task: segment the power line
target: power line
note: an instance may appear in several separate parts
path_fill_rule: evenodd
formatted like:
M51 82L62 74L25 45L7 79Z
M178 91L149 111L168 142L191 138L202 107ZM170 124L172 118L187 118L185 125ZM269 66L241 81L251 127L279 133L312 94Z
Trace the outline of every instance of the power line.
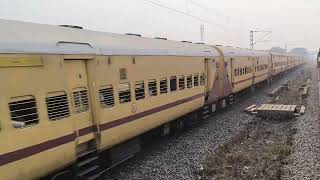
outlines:
M221 25L216 23L202 18L191 14L190 13L179 10L165 5L158 2L153 1L149 0L142 0L148 3L152 4L156 6L164 8L177 13L180 14L190 17L204 23L210 24L218 27L222 30L225 31L226 29Z
M228 18L228 16L226 16L220 13L216 12L216 10L214 9L202 6L201 4L192 0L189 0L189 2L198 7L202 9L211 13L212 13L216 14L216 16L222 16L226 18Z
M231 17L227 15L225 15L221 13L217 12L217 10L215 9L204 6L201 4L192 0L189 0L189 2L198 7L204 10L205 11L210 12L208 13L213 13L217 16L223 17L227 23L228 24L230 24L231 20L230 22ZM239 24L243 24L241 26L241 30L243 26L242 26L244 23L245 25L245 26L249 28L249 26L247 25L242 20L238 20L238 22L241 21ZM240 29L240 27L237 27L237 29ZM233 17L232 19L234 19ZM234 23L233 25L235 25Z

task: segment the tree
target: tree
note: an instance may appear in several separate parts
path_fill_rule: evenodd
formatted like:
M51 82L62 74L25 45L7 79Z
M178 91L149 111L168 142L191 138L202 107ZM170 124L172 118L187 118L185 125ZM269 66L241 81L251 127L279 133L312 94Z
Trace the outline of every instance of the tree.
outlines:
M282 48L278 47L273 47L269 50L272 52L279 53L286 53L286 50Z
M301 56L308 55L308 53L307 49L303 48L295 48L291 50L290 53L298 55L303 55Z

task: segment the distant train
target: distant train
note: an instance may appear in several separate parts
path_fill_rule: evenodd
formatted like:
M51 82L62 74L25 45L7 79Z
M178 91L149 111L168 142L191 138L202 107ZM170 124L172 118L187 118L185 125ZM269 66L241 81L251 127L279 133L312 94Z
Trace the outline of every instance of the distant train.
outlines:
M282 54L229 47L171 41L161 38L147 38L132 34L123 35L91 31L75 27L66 27L36 24L6 20L0 20L0 93L0 166L0 179L37 179L54 173L53 179L68 173L78 179L94 179L105 162L112 166L130 157L132 153L139 150L139 136L158 127L163 134L168 134L172 129L183 127L184 121L180 117L189 117L204 118L219 107L223 108L232 102L237 93L268 80L277 75L303 64L303 57L290 54Z

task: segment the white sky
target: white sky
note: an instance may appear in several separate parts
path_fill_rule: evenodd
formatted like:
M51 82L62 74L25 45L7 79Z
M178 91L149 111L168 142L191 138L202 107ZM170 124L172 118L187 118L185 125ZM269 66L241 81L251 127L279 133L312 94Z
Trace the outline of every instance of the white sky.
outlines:
M151 37L160 36L175 40L189 40L195 42L200 42L200 25L205 24L205 43L218 44L245 47L249 47L249 30L271 30L270 42L258 43L256 49L268 49L275 45L284 48L286 43L289 49L296 47L305 47L312 50L317 50L320 46L320 0L188 0L188 7L189 13L200 18L205 20L210 23L202 22L189 16L183 15L153 4L144 0L30 0L0 0L0 18L5 19L19 20L40 23L57 25L58 24L65 24L80 25L87 29L119 33L136 33ZM151 0L183 12L187 11L186 4L186 0ZM256 34L257 39L263 38L264 34Z

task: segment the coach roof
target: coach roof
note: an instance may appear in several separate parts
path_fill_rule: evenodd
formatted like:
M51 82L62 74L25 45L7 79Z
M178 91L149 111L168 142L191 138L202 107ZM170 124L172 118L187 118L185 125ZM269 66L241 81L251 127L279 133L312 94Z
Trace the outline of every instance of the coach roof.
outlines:
M217 51L211 46L200 44L196 44L173 41L127 35L100 32L75 28L47 25L0 19L0 53L33 53L56 54L84 54L107 55L156 55L179 56L202 56L206 57L218 55Z
M218 45L214 47L218 48L221 51L225 57L253 57L270 56L270 53L266 51L251 50L243 48L239 48L228 46L222 46Z

